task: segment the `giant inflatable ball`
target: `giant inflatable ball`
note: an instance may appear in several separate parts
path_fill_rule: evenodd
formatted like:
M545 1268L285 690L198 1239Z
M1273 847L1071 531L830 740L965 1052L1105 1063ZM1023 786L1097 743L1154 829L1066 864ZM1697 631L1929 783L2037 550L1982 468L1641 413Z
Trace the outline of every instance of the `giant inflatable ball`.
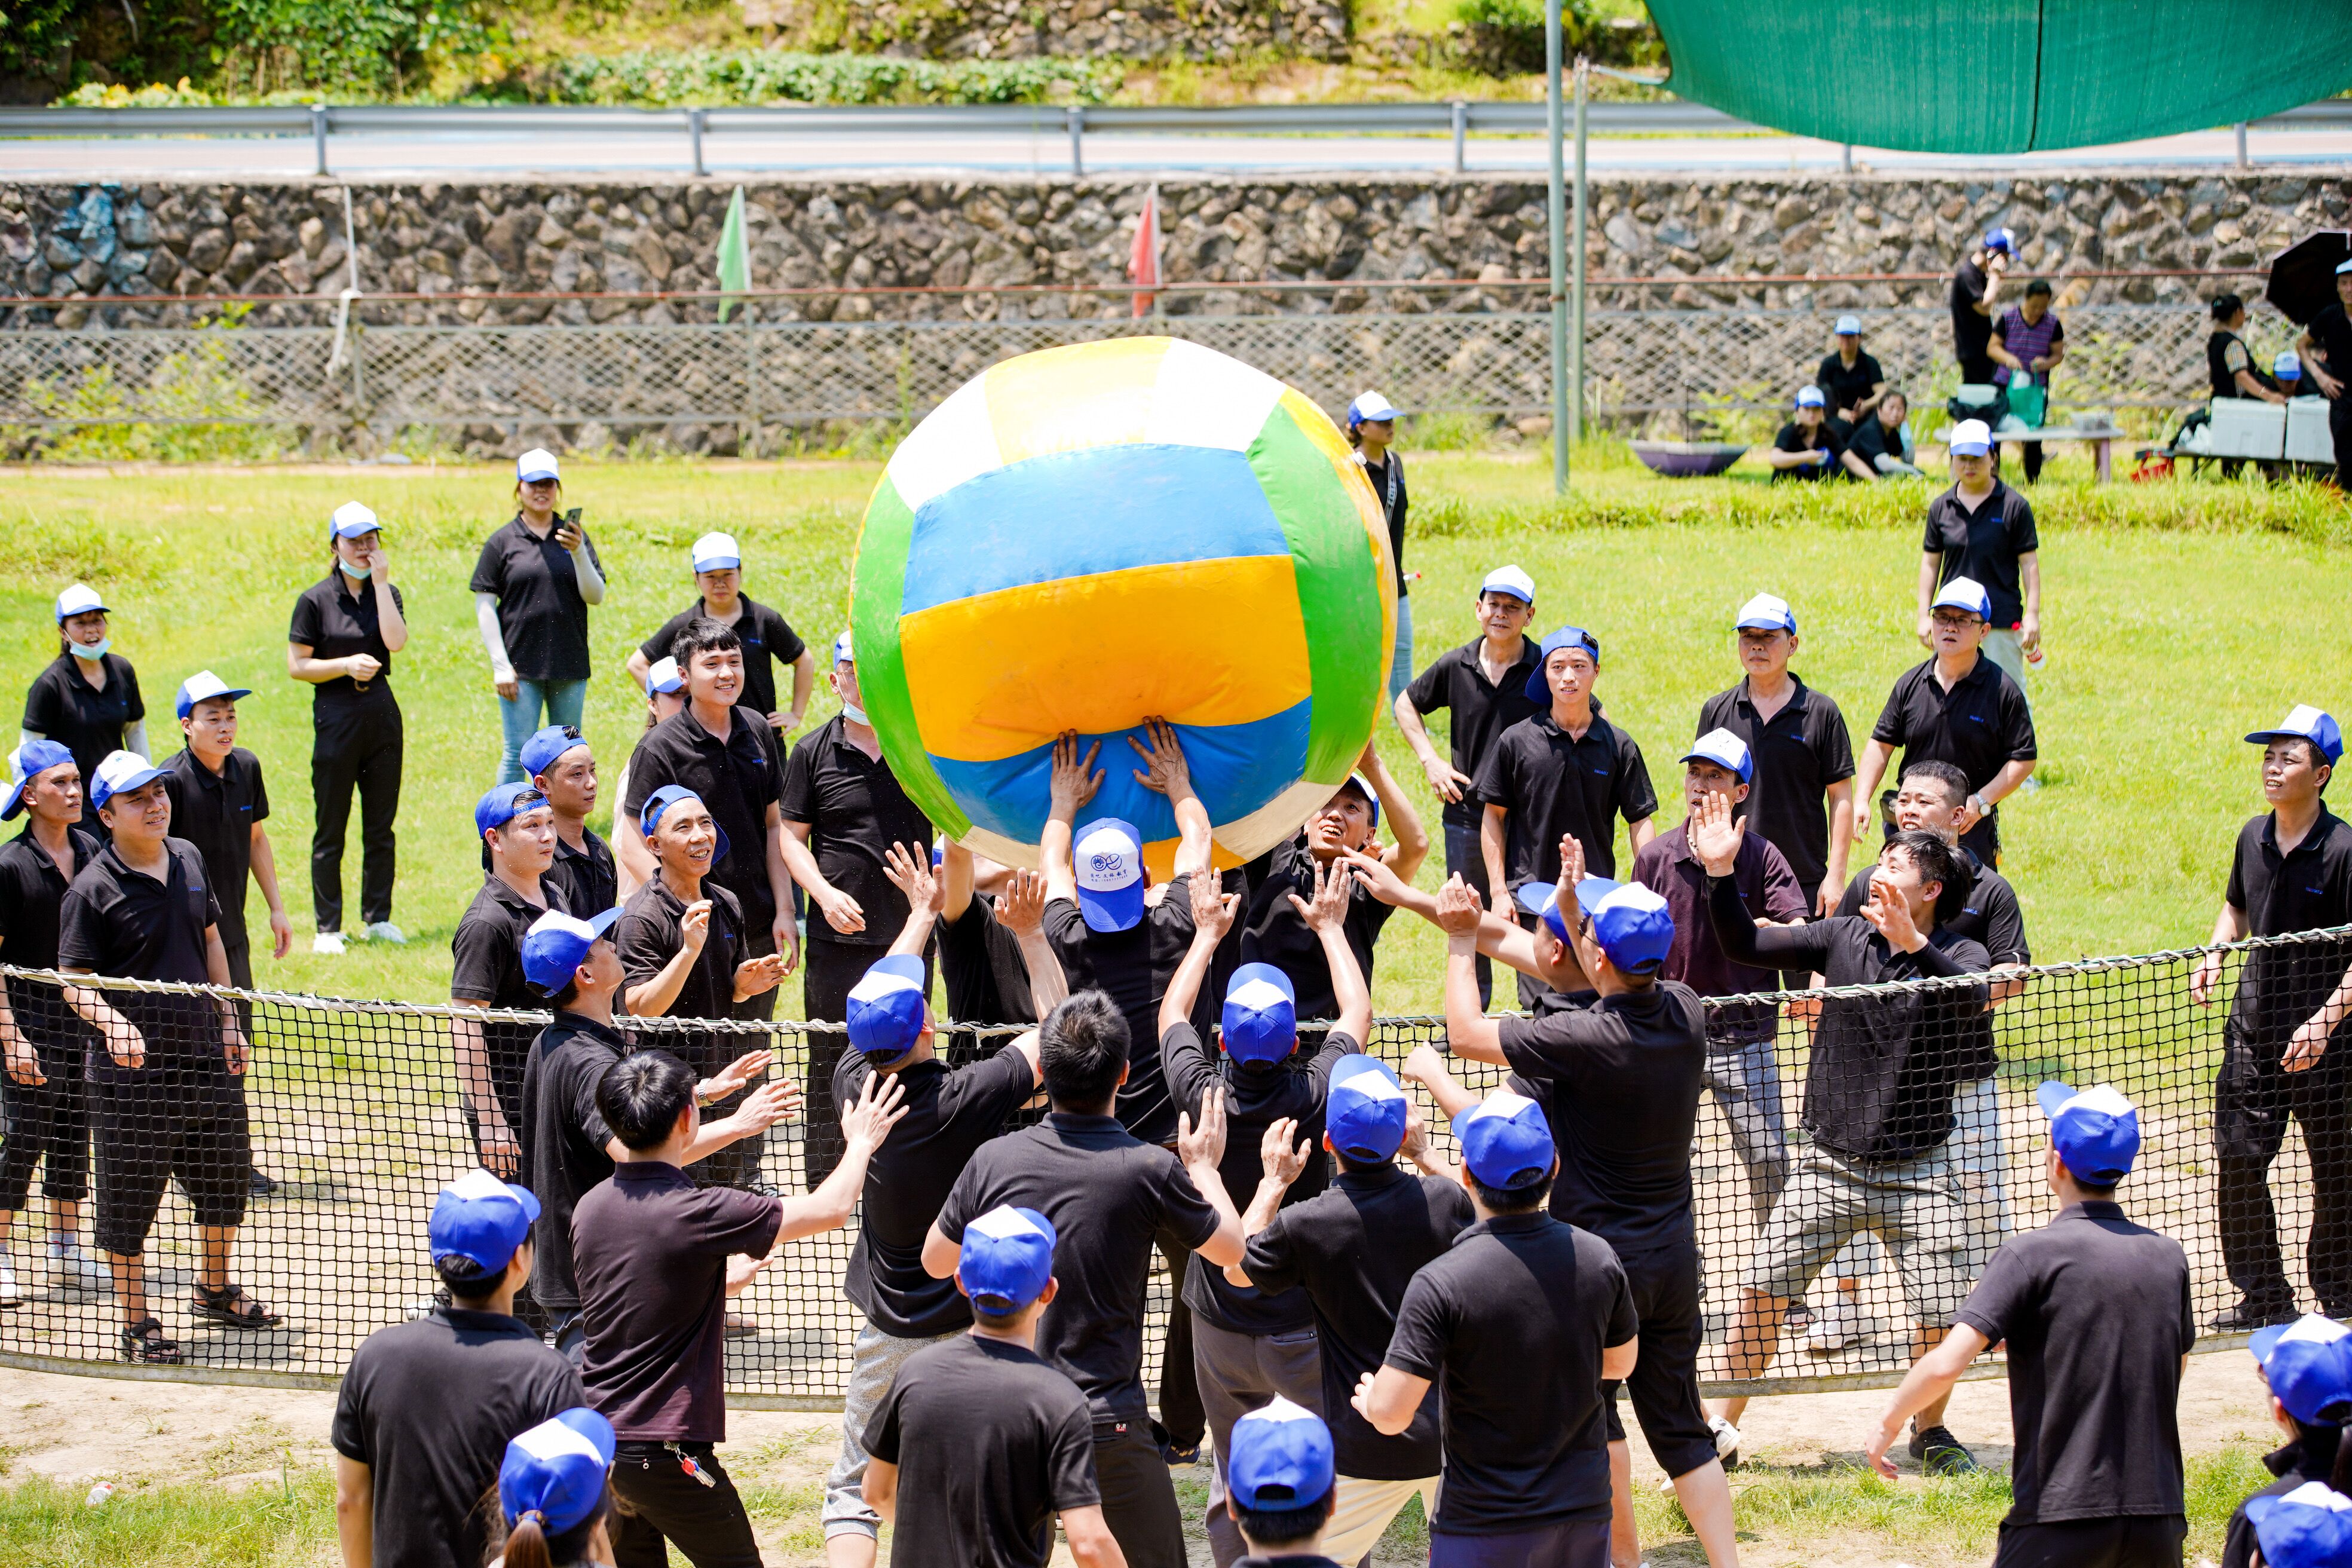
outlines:
M1103 786L1078 818L1121 817L1139 829L1154 875L1168 877L1178 832L1170 802L1134 778L1146 718L1172 722L1214 828L1219 865L1241 864L1285 839L1346 779L1371 733L1383 696L1394 632L1394 564L1381 510L1341 433L1304 395L1236 360L1176 339L1122 338L1033 353L996 364L953 394L898 447L866 510L855 568L851 619L863 701L897 778L938 826L987 857L1033 868L1048 809L1051 743L1065 730L1102 742Z

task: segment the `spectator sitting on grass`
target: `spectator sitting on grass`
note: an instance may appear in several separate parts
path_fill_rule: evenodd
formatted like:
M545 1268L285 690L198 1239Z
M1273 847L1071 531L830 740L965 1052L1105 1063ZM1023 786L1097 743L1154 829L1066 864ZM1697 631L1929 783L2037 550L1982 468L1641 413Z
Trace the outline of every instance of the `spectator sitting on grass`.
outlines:
M1819 386L1806 385L1796 395L1791 421L1781 427L1772 447L1763 454L1764 459L1775 471L1774 479L1822 479L1842 471L1837 465L1843 446L1824 417L1825 397Z
M1873 417L1865 418L1855 430L1840 458L1845 470L1856 479L1874 481L1881 478L1920 477L1922 470L1916 466L1916 448L1907 424L1907 398L1900 389L1889 387L1876 402Z

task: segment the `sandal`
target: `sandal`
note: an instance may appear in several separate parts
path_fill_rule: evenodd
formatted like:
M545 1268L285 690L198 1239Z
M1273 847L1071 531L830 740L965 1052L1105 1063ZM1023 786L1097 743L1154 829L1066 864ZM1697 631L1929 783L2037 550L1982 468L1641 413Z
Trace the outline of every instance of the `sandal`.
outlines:
M180 1345L164 1335L163 1323L155 1317L150 1314L120 1332L121 1352L125 1360L132 1363L152 1364L180 1364L186 1359Z
M278 1325L283 1321L233 1282L215 1291L199 1285L194 1288L191 1310L196 1317L242 1330L262 1330Z

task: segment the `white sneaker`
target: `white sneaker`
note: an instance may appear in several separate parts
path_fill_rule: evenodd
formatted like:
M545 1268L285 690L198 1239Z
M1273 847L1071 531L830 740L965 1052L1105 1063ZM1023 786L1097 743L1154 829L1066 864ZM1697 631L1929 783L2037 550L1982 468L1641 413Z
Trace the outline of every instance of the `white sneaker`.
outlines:
M64 1281L81 1288L97 1289L108 1283L109 1271L87 1252L75 1238L61 1242L53 1238L48 1245L48 1255L52 1274Z
M1727 1471L1737 1469L1739 1464L1742 1436L1738 1429L1723 1416L1713 1416L1708 1419L1709 1429L1714 1439L1718 1458Z
M345 940L342 934L337 931L320 931L314 935L311 950L315 954L341 955L346 952Z
M1842 1290L1831 1290L1829 1305L1816 1309L1813 1319L1805 1334L1805 1346L1809 1353L1819 1355L1832 1354L1852 1345L1863 1336L1862 1316L1856 1298Z
M405 935L398 926L388 920L369 924L364 928L366 937L371 940L380 941L397 945L404 945L406 941Z
M22 1306L25 1300L13 1268L13 1259L4 1252L0 1252L0 1307Z

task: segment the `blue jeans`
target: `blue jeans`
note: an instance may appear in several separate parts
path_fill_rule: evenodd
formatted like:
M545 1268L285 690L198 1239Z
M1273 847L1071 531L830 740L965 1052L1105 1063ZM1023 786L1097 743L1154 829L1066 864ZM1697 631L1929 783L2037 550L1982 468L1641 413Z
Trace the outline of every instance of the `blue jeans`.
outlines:
M1396 601L1396 629L1389 682L1389 700L1391 708L1412 681L1414 672L1412 667L1413 653L1413 627L1410 596L1401 593Z
M524 776L520 758L522 746L541 725L540 715L544 710L546 723L576 726L582 722L587 680L544 681L520 678L514 700L499 697L504 746L497 784L523 780Z

